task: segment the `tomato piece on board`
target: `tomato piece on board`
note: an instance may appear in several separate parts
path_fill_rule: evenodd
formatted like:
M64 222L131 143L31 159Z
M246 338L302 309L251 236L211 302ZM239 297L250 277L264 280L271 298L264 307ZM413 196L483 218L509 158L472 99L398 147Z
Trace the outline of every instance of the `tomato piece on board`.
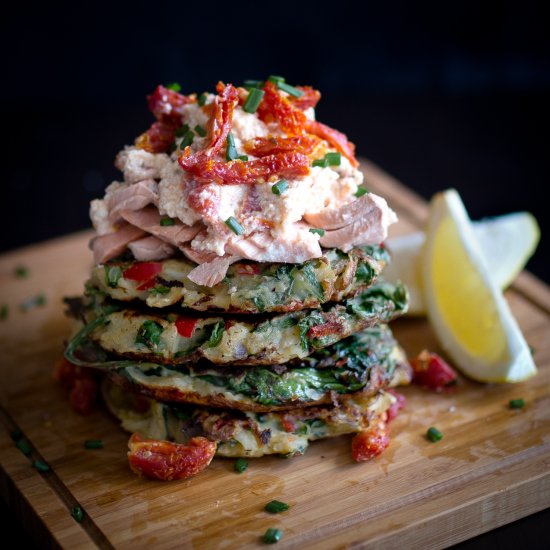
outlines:
M183 337L187 338L191 338L194 332L198 319L189 317L180 317L175 323L178 334Z
M347 158L350 162L352 166L357 167L358 163L355 157L355 145L347 139L346 135L332 128L317 121L307 120L305 124L305 128L308 133L315 135L325 140Z
M166 481L189 478L203 470L209 465L216 452L217 444L203 437L192 437L187 444L179 444L163 440L146 439L134 432L128 443L129 448L128 457L130 468L137 474L154 479Z
M370 460L382 453L389 444L390 440L385 424L380 422L357 434L352 441L352 458L357 462Z
M162 270L162 263L158 262L139 262L134 264L123 272L123 277L129 280L140 282L145 282L149 281L158 275Z
M416 358L409 360L413 370L413 383L437 391L441 391L445 388L456 383L458 378L457 372L442 358L437 354L424 349Z

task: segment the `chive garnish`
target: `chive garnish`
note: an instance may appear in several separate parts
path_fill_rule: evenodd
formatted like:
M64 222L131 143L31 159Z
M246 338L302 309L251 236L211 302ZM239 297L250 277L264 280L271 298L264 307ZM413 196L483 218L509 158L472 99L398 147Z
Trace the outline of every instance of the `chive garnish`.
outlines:
M172 226L175 225L176 221L173 218L169 217L164 217L160 219L160 226L164 227L168 226Z
M50 466L46 463L43 461L39 460L35 460L32 462L32 466L38 471L43 473L46 472L50 471Z
M226 160L228 161L235 160L238 156L238 154L236 148L234 138L231 132L227 135L226 142Z
M179 83L175 82L169 84L165 87L168 89L176 92L180 92L181 91L181 87Z
M8 317L9 309L7 304L2 304L0 307L0 320L4 320Z
M514 409L520 409L524 407L525 406L525 402L523 398L516 398L518 399L513 399L509 401L509 408Z
M27 439L23 438L20 438L20 439L16 441L16 446L23 454L27 456L31 454L32 450L30 444Z
M257 109L265 94L264 91L257 88L251 88L248 96L243 106L243 110L248 113L255 113Z
M234 466L234 470L239 473L243 473L248 467L248 461L243 458L239 458L235 461Z
M118 266L105 266L105 281L108 287L112 288L116 288L120 279L122 276L122 269Z
M267 80L270 82L277 83L275 84L283 83L285 82L285 78L280 76L274 75L270 75Z
M327 152L325 156L326 161L329 166L339 166L341 163L341 154L338 152Z
M86 440L84 443L84 448L89 449L98 449L103 448L104 445L102 440L97 439L95 440Z
M263 86L263 82L260 80L245 80L243 83L243 87L248 88L260 88Z
M175 136L178 137L183 137L190 129L189 125L187 124L185 124L179 128L175 131Z
M84 513L81 507L77 506L76 506L71 509L71 516L79 523L81 523L83 519Z
M286 503L277 500L273 500L271 501L265 505L264 510L270 513L277 514L288 510L290 506Z
M242 235L244 233L244 229L242 225L232 216L231 216L226 220L225 221L226 225L236 234L238 235Z
M164 295L169 293L171 288L163 285L158 285L148 290L152 294Z
M182 150L186 147L191 145L192 144L194 139L194 135L192 131L188 130L184 135L182 140L179 145L180 150Z
M430 427L427 431L426 435L429 440L433 442L437 442L443 438L443 434L438 429L434 427Z
M310 228L309 231L310 233L317 234L321 237L323 237L325 234L325 230L318 228Z
M328 166L328 162L325 157L321 159L317 159L312 162L312 166L317 167L321 167L323 168Z
M218 321L214 326L210 335L207 345L209 348L215 347L222 341L223 334L225 327L225 323L222 321Z
M207 99L208 99L208 95L206 92L202 92L202 93L199 97L199 104L201 107L205 104Z
M288 189L289 185L287 180L281 180L279 181L273 185L271 189L273 194L280 195L286 191Z
M18 278L27 278L29 274L29 270L26 266L22 265L18 265L15 269L15 276Z
M359 198L365 195L366 194L370 193L370 192L367 188L363 186L359 186L355 194L356 197Z
M279 89L284 91L290 95L298 98L302 96L304 93L303 91L284 82L277 82L277 86Z
M23 312L27 311L35 307L44 306L46 302L46 299L43 293L38 295L30 298L21 303L20 308Z
M196 125L194 129L195 133L201 137L205 137L207 134L207 133L206 129L199 125Z
M283 534L282 530L273 528L268 528L265 533L262 539L264 543L268 544L272 544L276 543L281 540Z

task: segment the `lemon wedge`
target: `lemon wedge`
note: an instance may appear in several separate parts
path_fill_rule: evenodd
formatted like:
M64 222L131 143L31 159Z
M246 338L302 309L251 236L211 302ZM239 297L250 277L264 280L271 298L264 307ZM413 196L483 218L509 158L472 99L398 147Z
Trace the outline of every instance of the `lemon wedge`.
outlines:
M495 284L503 291L516 278L534 252L540 239L540 230L536 219L529 212L518 212L483 220L472 224L478 241L487 264L491 266L490 275ZM425 315L422 277L420 265L421 251L425 238L423 231L410 234L387 239L385 244L392 256L392 262L384 269L384 278L391 282L401 281L408 287L410 295L409 315Z
M429 319L441 345L455 363L467 376L482 382L517 382L528 378L537 372L529 347L500 290L492 279L482 251L464 206L457 192L451 189L437 194L432 198L421 262L421 273L424 286L423 295Z

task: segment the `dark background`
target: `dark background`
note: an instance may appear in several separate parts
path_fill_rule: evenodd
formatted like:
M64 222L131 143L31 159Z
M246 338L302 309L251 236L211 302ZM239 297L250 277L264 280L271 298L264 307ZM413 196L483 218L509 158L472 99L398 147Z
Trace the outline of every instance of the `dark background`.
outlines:
M527 209L536 215L544 236L528 269L550 281L547 198L550 109L550 39L542 2L331 2L242 2L206 3L199 0L167 3L61 3L13 8L2 17L3 85L0 89L4 172L1 182L0 215L0 252L88 227L88 204L118 175L112 163L116 153L150 125L153 120L146 107L145 97L159 83L180 82L184 93L212 90L219 79L239 85L244 79L281 74L292 84L311 84L324 93L317 110L318 119L347 133L361 155L369 158L426 198L443 188L456 187L473 219Z

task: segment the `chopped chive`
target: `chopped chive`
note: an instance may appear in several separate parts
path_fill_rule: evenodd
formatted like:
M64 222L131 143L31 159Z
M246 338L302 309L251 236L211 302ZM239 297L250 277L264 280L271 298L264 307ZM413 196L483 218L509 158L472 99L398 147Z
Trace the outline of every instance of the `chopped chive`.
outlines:
M288 510L290 506L286 503L277 500L273 500L271 501L265 505L264 510L270 513L277 514Z
M328 166L328 162L326 158L327 157L320 159L313 160L312 166L317 167L321 167L323 168Z
M198 98L198 102L199 106L204 106L206 102L207 98L207 94L208 93L204 92L200 94Z
M520 409L524 407L525 406L525 402L523 398L516 398L518 399L513 399L509 401L509 408L512 409Z
M194 128L195 133L201 137L205 137L207 134L207 132L205 128L199 125L196 125Z
M260 80L245 80L243 83L243 87L248 88L260 88L263 86L263 82Z
M443 438L443 434L438 429L434 427L430 427L427 431L426 435L429 440L433 442L437 442Z
M268 81L270 82L277 83L275 84L283 83L285 82L285 78L280 76L272 75L268 77Z
M175 133L175 136L178 137L183 137L190 129L189 125L185 124L184 125L177 129Z
M232 216L231 216L226 220L225 221L226 225L236 234L238 235L242 235L244 233L244 229L242 225Z
M355 194L356 197L359 198L365 195L366 194L370 193L370 192L367 188L363 186L359 186Z
M207 346L211 348L218 346L222 339L225 328L225 324L223 321L219 321L214 325L208 341Z
M234 470L239 473L243 473L248 467L248 462L245 458L239 458L235 461L234 466Z
M43 461L39 460L35 460L32 462L32 466L38 471L43 473L46 472L50 471L50 466L46 463Z
M183 138L179 145L180 150L182 150L186 147L191 145L192 144L194 139L194 135L192 131L188 130L183 137Z
M104 444L102 440L98 439L94 440L86 440L84 443L84 447L87 449L98 449L103 448Z
M79 523L81 523L83 519L84 515L84 513L81 507L77 506L76 506L71 509L71 516Z
M27 456L31 454L32 450L30 444L27 439L23 438L22 438L17 441L16 442L16 446L23 454Z
M158 285L148 290L151 294L164 295L169 293L170 291L170 287L162 285Z
M338 152L327 152L325 156L326 161L329 166L339 166L341 163L341 154Z
M10 432L10 436L15 443L23 437L23 433L18 429L15 429Z
M237 159L242 161L244 162L248 161L248 156L246 155L241 155L237 157Z
M226 160L229 161L236 159L238 155L235 144L234 138L231 132L227 135L226 142Z
M169 217L164 217L160 219L160 226L164 227L168 226L172 226L175 225L176 221L173 218Z
M310 228L309 231L310 233L317 234L321 237L323 237L325 234L325 230L318 228Z
M528 345L530 352L530 353L533 357L535 353L535 348L533 346L529 345Z
M273 528L268 528L265 533L262 539L264 543L268 544L272 544L276 543L281 540L283 534L282 530Z
M180 92L181 91L181 87L179 83L175 82L169 84L165 87L168 89L176 92Z
M15 276L18 278L27 278L29 274L29 270L26 266L22 265L18 265L15 269Z
M277 82L277 86L279 89L284 91L290 95L298 98L302 96L304 93L303 91L284 82Z
M105 266L105 281L108 287L112 288L116 288L120 279L122 276L122 269L118 266Z
M265 94L264 91L257 88L251 88L248 96L243 106L243 110L248 113L255 113Z
M0 307L0 320L4 320L8 317L9 309L7 304L2 304Z
M286 191L288 189L289 185L287 180L280 180L272 186L271 190L273 194L280 195Z
M40 294L30 298L21 303L20 306L21 311L25 312L35 307L40 307L45 305L46 301L44 294Z

